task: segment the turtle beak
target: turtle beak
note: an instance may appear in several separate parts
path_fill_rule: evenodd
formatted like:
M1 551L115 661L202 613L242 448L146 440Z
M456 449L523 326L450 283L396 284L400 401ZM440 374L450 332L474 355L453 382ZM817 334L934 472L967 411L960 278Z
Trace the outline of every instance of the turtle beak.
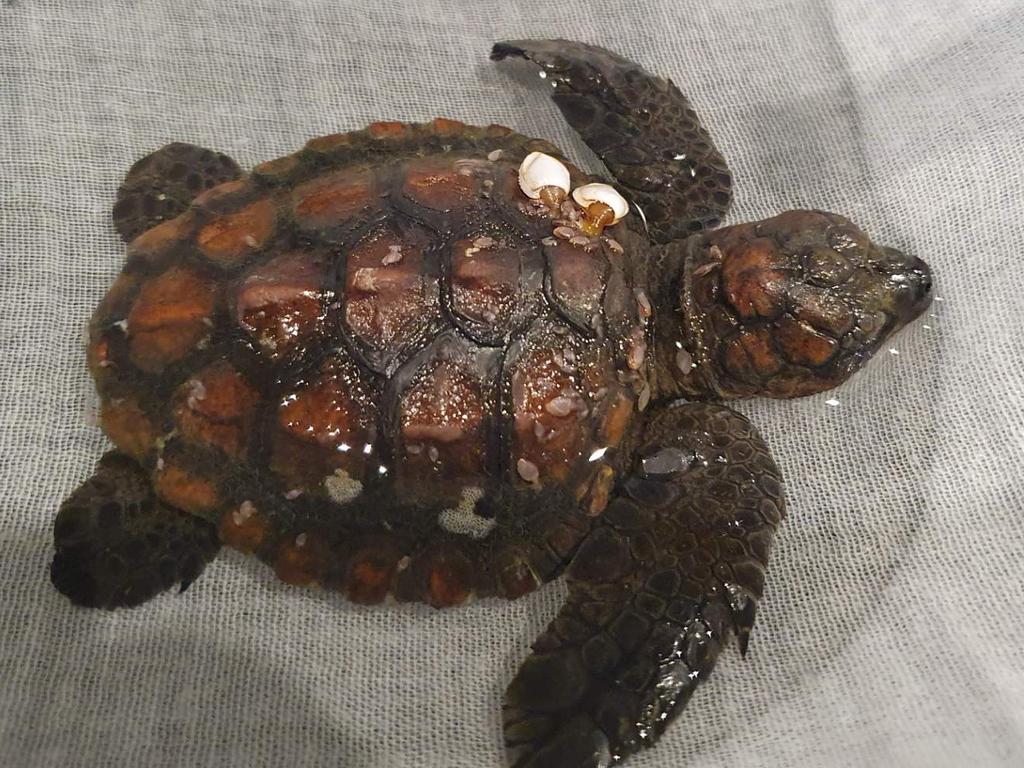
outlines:
M933 297L933 284L931 268L920 258L906 255L892 248L882 248L892 262L902 265L890 278L891 284L895 286L894 304L901 325L905 325L920 316L931 304Z

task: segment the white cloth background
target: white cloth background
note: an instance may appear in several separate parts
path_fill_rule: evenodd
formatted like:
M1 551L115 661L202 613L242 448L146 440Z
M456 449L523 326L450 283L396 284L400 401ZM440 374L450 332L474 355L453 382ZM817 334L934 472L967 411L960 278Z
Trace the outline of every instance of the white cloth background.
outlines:
M1021 462L1024 457L1024 294L1021 290L1024 139L1024 14L1019 0L809 0L615 3L611 0L353 1L55 2L0 0L0 761L5 766L323 765L484 767L502 765L499 705L504 686L564 594L558 583L512 605L490 600L443 613L422 607L361 608L330 595L288 588L257 562L226 552L184 596L167 594L136 610L110 613L75 609L48 584L52 518L59 502L90 470L107 443L88 418L92 391L83 359L82 326L122 264L123 250L108 221L116 187L135 158L174 139L227 151L245 167L292 151L309 137L359 127L374 119L496 121L557 142L585 164L595 161L563 123L529 67L495 66L486 59L491 41L511 37L571 37L609 46L676 80L691 97L735 172L734 223L805 205L848 214L879 240L924 257L934 267L941 302L839 391L794 402L752 402L741 407L761 426L786 476L791 516L781 532L761 617L745 664L733 650L656 749L631 760L631 766L988 766L1024 764L1024 612Z

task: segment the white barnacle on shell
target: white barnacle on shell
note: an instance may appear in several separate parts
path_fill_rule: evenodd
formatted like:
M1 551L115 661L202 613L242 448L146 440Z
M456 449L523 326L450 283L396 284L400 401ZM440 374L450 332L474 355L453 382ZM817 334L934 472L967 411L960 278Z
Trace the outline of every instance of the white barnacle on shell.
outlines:
M573 200L584 209L597 202L605 204L613 211L614 219L613 223L616 223L629 213L629 205L625 198L610 185L602 183L590 183L576 188L572 193Z
M547 187L555 187L562 190L565 194L569 193L571 183L570 174L565 165L552 156L539 152L533 152L525 157L519 168L518 176L520 189L531 199L539 199L541 195L541 190Z

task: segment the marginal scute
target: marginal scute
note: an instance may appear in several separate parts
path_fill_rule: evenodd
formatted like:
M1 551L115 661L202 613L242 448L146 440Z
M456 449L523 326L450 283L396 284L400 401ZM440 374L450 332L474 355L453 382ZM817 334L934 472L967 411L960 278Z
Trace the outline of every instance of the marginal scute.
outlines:
M452 215L469 207L477 198L481 182L473 173L463 172L451 158L426 158L409 162L404 169L405 176L401 184L401 193L407 199L426 209L435 212L445 212Z
M141 461L152 450L158 432L150 417L140 405L132 398L117 398L104 402L101 409L100 422L104 432L116 446L130 456Z
M167 365L183 358L209 333L214 306L216 286L185 268L173 268L142 286L127 318L127 331L132 362L146 372L159 372Z
M203 227L196 236L196 242L201 252L211 261L222 266L232 266L266 245L275 232L277 210L275 204L266 198L255 202L236 212L219 216Z
M292 194L295 221L302 231L317 232L320 236L329 238L363 222L372 209L377 199L371 172L367 169L357 168L335 172L298 186Z

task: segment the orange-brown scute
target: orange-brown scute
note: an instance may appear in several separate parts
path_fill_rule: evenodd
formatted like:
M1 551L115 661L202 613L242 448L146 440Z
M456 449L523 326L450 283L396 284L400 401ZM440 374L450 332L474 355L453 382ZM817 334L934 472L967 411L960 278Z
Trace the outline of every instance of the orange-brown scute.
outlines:
M313 335L326 315L326 306L333 294L323 289L326 264L322 258L301 251L283 255L250 270L241 280L237 290L233 307L237 320L270 358L275 359L289 352Z
M773 348L770 331L765 328L757 328L750 331L744 331L729 341L724 349L724 363L728 372L740 380L752 383L777 373L783 368L783 362Z
M474 324L489 329L507 330L512 320L520 293L520 273L523 254L521 249L504 244L485 234L458 240L452 246L451 268L452 300L452 309Z
M380 231L363 240L348 254L345 283L346 294L345 319L352 333L379 362L385 363L393 359L403 346L414 341L439 314L436 271L425 265L425 252L429 243L427 234L415 228L400 234L389 230Z
M224 182L201 193L193 200L193 206L197 208L208 207L216 208L235 199L242 193L248 190L251 182L244 178Z
M429 604L438 608L458 605L466 600L472 590L473 573L472 566L462 553L453 547L442 547L425 556L423 566L426 577L426 599Z
M837 341L819 332L808 324L788 317L783 317L778 324L778 339L783 353L793 364L817 367L825 365L840 349Z
M269 200L264 199L255 202L233 213L222 215L204 226L196 236L196 242L201 252L211 261L224 266L229 266L237 263L250 254L265 246L274 233L276 222L276 206Z
M722 281L726 297L741 318L750 319L757 317L771 319L779 316L785 309L785 301L788 284L787 273L775 267L780 255L774 241L767 238L758 238L738 245L728 251L722 267Z
M374 200L372 181L368 170L346 170L316 179L297 187L293 194L295 219L300 228L307 230L316 230L343 225L372 204Z
M215 510L220 502L220 497L214 482L201 474L193 468L187 468L176 458L167 458L155 474L153 484L154 489L158 496L169 505L190 513L203 516Z
M101 409L100 420L104 433L122 451L140 461L153 449L158 435L151 419L135 400L128 398L116 398L104 402Z
M279 404L273 438L272 468L294 486L316 485L336 469L341 469L358 478L376 439L379 394L375 386L366 381L366 375L347 357L339 353L338 357L328 360L313 380L297 385Z
M382 602L390 591L400 557L398 550L393 546L383 545L363 549L354 556L349 565L346 580L348 598L354 602L364 604L374 604Z
M459 477L482 474L485 466L486 444L485 430L489 408L483 382L453 360L444 360L436 363L419 373L402 397L399 415L401 438L406 456L404 465L406 473L421 479L433 476L446 482Z
M375 138L387 139L392 138L401 138L411 134L413 127L409 124L397 121L378 121L370 124L367 129L371 136Z
M253 427L253 419L259 395L231 365L222 361L211 364L181 385L174 397L174 413L176 426L187 441L218 448L234 459L243 458Z
M209 333L215 300L214 287L196 274L184 268L173 268L142 286L127 319L127 328L131 360L141 369L148 372L159 372L167 365L183 358Z
M402 187L402 192L405 197L426 208L436 211L446 211L465 208L477 199L480 182L472 173L462 173L451 160L443 158L425 158L407 164L405 170L406 174Z
M601 254L588 252L559 239L557 244L546 248L550 272L550 290L553 297L576 323L585 328L591 328L594 316L600 313L605 284L606 262Z
M554 336L530 347L517 362L511 379L513 414L513 443L512 458L521 480L532 482L535 469L539 480L564 480L589 444L589 428L582 422L589 415L589 407L566 357L580 354L567 338Z
M218 527L220 538L225 544L245 553L251 553L257 551L262 545L266 539L268 531L268 524L265 518L251 502L247 501L234 508L228 510L221 516Z
M195 225L195 217L191 212L187 212L182 215L163 222L139 234L128 246L128 252L131 257L138 259L149 260L164 254L174 246L184 241L192 235Z
M274 563L275 572L282 581L297 586L313 586L319 584L325 563L325 557L318 538L306 534L299 534L295 539L281 545Z

